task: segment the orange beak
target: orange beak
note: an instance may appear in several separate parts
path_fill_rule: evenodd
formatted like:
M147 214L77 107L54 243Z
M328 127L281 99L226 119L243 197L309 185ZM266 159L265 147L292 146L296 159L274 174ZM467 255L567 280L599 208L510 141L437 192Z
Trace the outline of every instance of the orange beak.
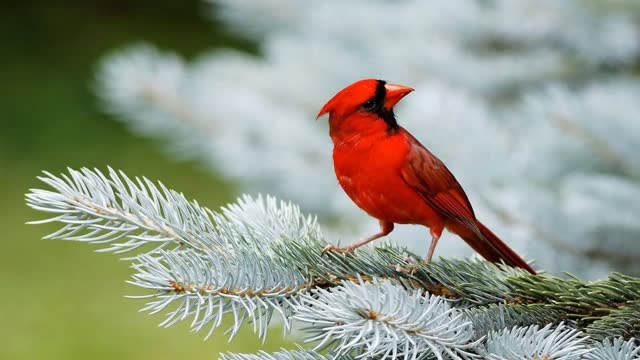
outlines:
M386 92L385 102L384 104L385 108L391 109L394 106L405 96L414 90L414 89L406 86L394 84L385 84Z

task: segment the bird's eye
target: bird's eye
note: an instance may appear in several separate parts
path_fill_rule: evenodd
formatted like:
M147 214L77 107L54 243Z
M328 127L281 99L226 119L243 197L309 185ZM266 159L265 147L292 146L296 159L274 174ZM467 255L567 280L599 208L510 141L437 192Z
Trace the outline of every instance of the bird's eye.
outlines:
M376 101L374 99L370 99L370 100L365 101L361 106L363 110L369 111L374 110L377 105Z

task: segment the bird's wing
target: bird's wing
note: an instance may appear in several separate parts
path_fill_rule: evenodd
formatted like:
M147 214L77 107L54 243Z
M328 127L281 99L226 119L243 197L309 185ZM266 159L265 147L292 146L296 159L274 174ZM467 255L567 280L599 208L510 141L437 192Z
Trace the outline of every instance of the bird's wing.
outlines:
M477 252L486 259L493 262L502 261L509 265L523 268L534 275L536 271L492 232L476 219L471 205L464 191L453 175L441 161L420 144L417 140L407 133L410 148L405 165L401 168L401 175L406 183L416 191L431 207L448 220L455 220L461 225L449 229L460 236Z
M442 161L432 154L414 138L407 133L410 146L406 164L401 170L401 175L406 183L416 191L433 208L446 218L456 220L467 225L472 229L476 228L475 213L464 191L458 182Z

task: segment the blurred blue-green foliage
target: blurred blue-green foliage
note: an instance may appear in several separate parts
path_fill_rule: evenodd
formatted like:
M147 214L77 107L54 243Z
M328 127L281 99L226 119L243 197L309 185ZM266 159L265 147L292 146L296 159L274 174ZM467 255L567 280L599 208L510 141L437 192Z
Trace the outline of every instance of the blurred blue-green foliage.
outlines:
M263 346L247 328L229 345L221 331L203 343L204 334L192 334L184 324L168 329L156 327L162 317L137 313L143 302L122 298L137 291L124 282L132 272L113 255L92 253L93 247L39 239L55 229L55 225L32 227L23 223L43 216L24 206L24 193L30 188L43 186L34 178L44 169L58 174L68 166L105 168L109 166L125 170L130 175L142 175L159 180L214 209L233 198L233 186L201 169L197 164L172 161L162 153L163 146L125 131L124 126L102 113L91 91L92 79L97 61L108 52L136 41L146 40L181 53L187 58L206 49L225 46L253 51L251 44L233 35L220 24L205 18L199 1L100 0L96 1L22 1L4 5L0 17L0 184L0 227L2 231L0 306L0 335L3 359L171 359L179 357L214 359L219 351L254 351ZM274 332L264 348L274 350L286 343Z

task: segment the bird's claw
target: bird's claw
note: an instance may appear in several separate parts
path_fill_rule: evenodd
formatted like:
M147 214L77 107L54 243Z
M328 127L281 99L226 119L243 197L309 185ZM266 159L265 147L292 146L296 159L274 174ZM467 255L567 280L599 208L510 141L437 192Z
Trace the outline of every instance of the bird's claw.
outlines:
M351 247L346 247L342 248L332 244L329 244L322 249L321 256L322 256L328 253L328 252L345 253L353 253L354 249Z
M418 270L420 265L418 261L411 257L407 256L402 259L406 264L407 265L403 266L399 264L396 265L395 270L395 271L405 273L409 275L413 276L417 270Z
M409 264L415 264L416 262L417 261L413 258L409 256L405 256L402 260Z
M395 268L395 271L398 272L404 273L412 276L415 275L416 271L419 269L418 264L411 264L407 266L402 266L398 264Z

